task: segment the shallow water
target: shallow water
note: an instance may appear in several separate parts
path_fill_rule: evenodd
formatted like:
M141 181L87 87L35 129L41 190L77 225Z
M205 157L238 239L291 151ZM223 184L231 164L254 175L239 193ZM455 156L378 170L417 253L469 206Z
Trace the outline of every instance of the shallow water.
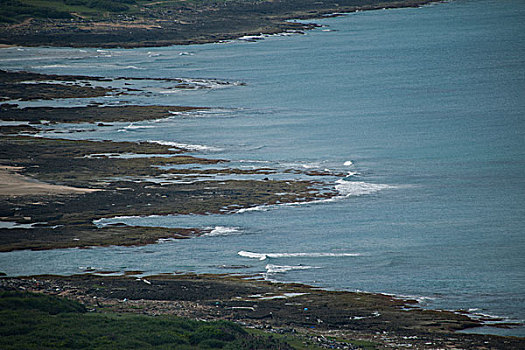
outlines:
M0 67L50 73L169 78L203 78L248 84L176 91L145 81L133 82L153 94L122 96L102 100L110 104L125 102L216 107L208 112L171 115L170 119L97 128L92 125L65 126L62 130L74 128L96 129L81 133L48 135L76 138L164 141L192 145L194 154L235 160L246 165L268 164L275 167L353 172L340 189L345 198L307 205L265 207L230 215L135 218L123 220L134 224L176 227L208 227L213 234L192 240L170 241L144 247L118 247L30 252L0 253L0 270L12 275L80 272L87 266L105 270L142 270L148 273L177 271L259 273L272 280L305 282L327 288L381 292L421 297L422 305L435 308L460 309L500 316L516 321L525 320L525 264L523 223L525 216L525 30L522 19L525 12L523 1L454 1L415 9L364 12L317 21L327 26L304 35L276 36L261 41L127 50L48 48L0 48ZM84 104L98 99L38 102L26 105ZM508 330L489 329L491 333L525 335L524 327Z

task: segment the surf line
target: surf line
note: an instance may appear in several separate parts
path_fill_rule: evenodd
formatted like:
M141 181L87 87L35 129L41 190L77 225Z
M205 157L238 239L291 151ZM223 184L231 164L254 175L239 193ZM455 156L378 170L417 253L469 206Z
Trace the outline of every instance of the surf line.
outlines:
M237 254L243 257L262 260L266 260L268 258L273 258L308 257L313 258L326 257L352 257L363 256L359 253L335 253L323 252L301 253L258 253L246 251L239 251Z

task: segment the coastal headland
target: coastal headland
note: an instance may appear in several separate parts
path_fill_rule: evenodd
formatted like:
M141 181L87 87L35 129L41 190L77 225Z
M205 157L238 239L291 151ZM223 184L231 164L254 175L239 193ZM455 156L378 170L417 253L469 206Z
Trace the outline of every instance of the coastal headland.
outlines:
M6 123L0 126L0 157L1 161L0 216L5 227L0 230L0 251L31 250L117 245L121 246L155 244L160 240L192 238L208 232L201 228L138 227L123 225L97 226L94 221L101 218L125 215L200 214L225 214L259 205L319 200L338 195L320 180L270 180L279 171L268 167L248 170L229 166L227 159L212 159L185 154L189 151L177 146L148 142L94 141L36 137L43 129L49 131L64 123L89 123L100 129L117 123L173 117L170 111L184 112L199 111L199 107L153 106L90 106L65 108L19 108L12 103L0 106L0 116ZM421 349L450 348L479 349L516 349L523 345L523 338L460 334L455 331L482 325L483 321L471 318L465 311L435 311L421 309L416 300L405 300L379 294L326 291L309 286L294 284L274 284L255 276L165 274L145 277L140 271L129 271L117 276L113 272L87 269L88 274L72 276L35 276L24 278L3 277L0 281L0 298L6 305L22 291L21 298L33 298L22 293L33 292L68 298L79 302L104 322L120 315L139 315L141 323L152 322L160 317L181 317L185 320L227 320L260 332L245 339L247 350L256 342L258 348L305 349L378 349L410 347ZM77 91L77 83L87 77L55 76L36 76L22 72L4 74L4 82L15 85L26 79L41 79L43 84L67 81L72 95L87 93ZM212 176L253 175L254 180L236 179L214 181ZM305 172L305 177L339 176L343 174ZM47 98L57 98L61 92L50 91ZM42 319L42 327L47 327L50 321L45 314ZM38 95L26 94L25 100L34 100ZM13 327L23 327L25 320L19 320ZM15 344L23 344L28 338L21 337ZM298 169L289 169L286 173L297 173ZM12 326L5 326L5 331L9 333ZM93 325L94 318L85 320ZM75 129L66 132L83 132Z
M289 21L293 19L308 20L341 13L388 8L416 7L430 3L435 0L328 0L322 1L308 0L254 1L235 0L231 1L186 1L174 0L152 1L116 1L111 4L107 1L64 1L50 2L42 8L42 3L34 1L16 2L0 5L0 45L92 47L112 48L116 47L127 48L209 43L262 34L273 34L287 32L300 32L317 27L315 23L297 22Z
M0 120L14 124L0 125L0 156L2 168L0 175L3 184L0 188L0 218L10 226L1 230L0 251L118 245L138 245L155 243L160 239L176 239L192 237L207 233L199 228L132 227L123 225L96 226L93 222L98 219L117 216L226 213L259 205L309 201L331 197L337 193L318 181L304 181L271 180L278 170L269 168L245 169L228 166L228 160L206 158L189 155L184 146L149 142L84 141L41 137L33 137L44 128L50 132L57 123L92 123L93 127L104 128L112 123L133 122L173 117L173 113L199 111L207 108L171 106L106 106L90 105L82 107L56 108L43 107L19 108L13 104L0 105ZM0 72L5 88L5 95L14 98L22 81L42 81L40 85L55 85L55 80L74 97L95 97L88 92L97 94L98 90L79 90L79 83L86 80L98 81L104 78L71 76L49 76L24 72ZM47 98L61 98L62 90L47 90ZM41 99L38 88L33 95L26 89L25 100ZM303 172L307 176L335 175ZM250 176L255 179L236 179L235 176ZM227 178L222 181L214 181L217 176ZM170 81L175 86L180 82L175 79ZM106 89L108 95L114 90Z
M162 119L180 112L200 111L207 107L122 105L106 106L95 104L70 108L31 107L19 108L15 101L114 96L134 92L111 87L93 86L92 81L108 81L103 77L67 76L1 71L2 100L9 102L0 106L0 120L5 121L0 127L0 221L0 252L118 245L127 246L154 244L163 239L187 239L208 233L202 228L141 227L122 225L96 226L96 219L118 216L183 214L225 214L256 206L321 200L336 196L337 192L317 178L339 174L302 172L305 177L312 176L312 180L272 180L280 170L267 167L248 170L229 166L230 160L191 155L183 146L146 142L84 141L35 136L62 123L89 123L96 129L117 123ZM399 349L404 348L427 349L519 349L525 346L525 338L464 334L456 331L481 326L484 320L471 318L465 310L445 311L421 309L416 300L394 298L381 294L329 291L306 285L273 283L256 276L169 274L146 276L140 271L98 271L88 268L86 274L69 276L0 277L0 331L5 341L19 340L26 335L48 341L49 335L30 332L36 321L34 310L46 305L35 303L23 308L10 298L37 298L43 295L53 296L46 302L56 306L58 297L81 303L65 312L68 316L76 308L91 324L101 320L106 325L115 320L137 320L143 328L151 322L168 322L176 316L189 320L205 320L211 328L215 320L228 320L264 336L264 340L251 336L247 342L230 348L309 349ZM289 0L244 2L132 1L118 12L108 10L102 15L71 11L90 9L80 2L50 17L29 16L6 22L0 29L0 44L34 46L133 47L216 42L262 33L301 32L317 25L287 21L294 18L311 19L342 12L423 5L431 1L310 1ZM209 337L202 344L193 338L171 338L162 345L184 348L228 348L222 333L214 333L208 328ZM118 334L104 335L105 347L118 346ZM198 88L183 80L172 80L174 88ZM45 317L50 320L62 313L51 310ZM138 346L153 347L155 342L143 340ZM14 317L13 313L29 316L24 321ZM253 179L236 179L234 175L253 176ZM54 343L56 348L67 347L67 343ZM213 181L220 176L232 177L226 180ZM17 348L17 342L2 345ZM284 173L295 173L298 169L287 169ZM10 312L12 304L20 308ZM220 324L220 330L231 327ZM73 133L81 129L60 132Z
M426 349L517 349L523 346L523 338L462 334L453 331L480 325L480 321L476 321L459 312L424 310L417 307L417 301L376 294L334 291L328 291L304 285L273 283L249 276L173 274L145 276L139 271L129 271L124 275L116 276L102 270L97 274L88 274L69 276L38 276L0 279L0 301L13 295L4 293L18 291L30 292L63 297L80 302L90 312L84 317L115 317L140 320L141 326L148 328L149 323L167 316L210 321L225 320L276 338L284 343L253 346L235 346L240 349L399 349L403 348Z

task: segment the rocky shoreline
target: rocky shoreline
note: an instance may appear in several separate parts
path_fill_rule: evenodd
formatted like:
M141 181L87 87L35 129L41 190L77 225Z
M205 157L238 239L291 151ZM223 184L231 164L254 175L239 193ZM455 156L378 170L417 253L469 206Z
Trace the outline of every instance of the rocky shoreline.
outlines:
M344 349L357 340L369 344L368 348L383 349L401 348L430 349L444 348L479 349L519 349L525 344L524 338L461 334L454 332L461 329L479 326L480 322L456 312L424 310L418 307L416 301L377 294L327 291L300 284L276 284L246 276L216 275L184 275L168 274L152 276L143 276L140 271L131 271L122 276L108 276L89 274L66 276L37 276L0 279L0 290L16 290L58 295L79 301L96 313L129 313L153 316L170 315L202 320L229 320L246 327L259 329L276 334L296 334L310 337L321 346L325 345L329 348Z
M49 184L97 190L82 194L61 193L47 194L15 193L8 185L1 194L0 217L2 221L26 225L32 225L30 229L14 227L0 230L0 251L23 249L47 249L104 245L138 245L155 243L159 239L192 237L204 233L197 228L192 230L157 227L132 227L121 225L99 228L92 222L99 218L127 215L207 214L228 212L259 205L316 200L329 197L334 193L318 191L319 184L312 181L257 180L233 180L218 181L199 179L206 176L243 173L271 177L273 170L265 169L244 170L226 167L203 169L162 169L163 166L212 165L220 163L227 164L224 160L200 158L183 154L184 150L152 143L78 141L4 135L0 140L0 157L3 166L18 167L17 172L26 176ZM137 158L117 158L113 156L128 153L144 155ZM196 181L187 182L192 176Z
M335 196L335 192L319 181L291 181L270 179L278 170L269 168L254 169L249 171L230 167L227 160L197 157L178 147L146 142L78 141L32 137L39 133L43 124L90 122L96 127L104 127L105 123L126 122L164 118L172 111L193 111L199 107L153 106L92 106L68 108L18 108L13 105L3 105L0 110L0 120L26 124L0 126L0 164L29 179L56 186L68 186L96 190L82 194L60 193L31 195L15 193L8 185L1 194L0 220L13 226L0 229L0 252L28 249L47 249L119 245L124 246L154 244L160 239L179 239L195 237L207 233L199 228L136 227L123 225L96 226L93 221L100 218L124 215L227 213L259 205L312 201ZM97 271L97 275L6 277L0 279L0 290L28 291L62 296L80 301L96 313L134 313L148 315L174 315L195 319L215 320L224 318L245 326L279 334L301 334L327 348L356 348L350 341L363 341L377 349L400 348L434 349L441 348L484 349L516 349L524 347L524 338L460 334L455 331L482 325L480 321L474 320L459 312L422 310L414 300L402 300L378 294L325 291L314 287L295 284L273 284L253 276L207 275L171 275L144 276L140 271L129 271L123 276L113 276L113 272ZM9 97L32 100L44 98L36 92L49 85L44 97L52 99L62 96L64 87L74 97L86 97L86 91L93 91L93 97L115 93L112 87L99 90L78 83L87 77L47 76L33 76L9 73L4 82ZM260 175L265 179L215 181L202 179L202 175ZM33 90L19 90L19 83L28 79L40 81L41 86ZM55 88L48 80L68 80L73 84ZM310 173L304 171L305 176L333 176L337 174ZM126 154L143 155L136 158L118 157ZM189 177L192 183L180 183ZM192 170L182 167L194 164ZM293 173L298 169L289 169L286 173ZM166 181L152 181L161 178Z
M14 124L0 125L0 165L5 168L0 174L3 184L0 188L0 219L7 228L0 229L0 252L27 249L35 250L80 247L119 245L123 246L153 244L160 239L178 239L195 237L208 232L199 228L136 227L121 225L111 225L100 228L93 223L97 219L124 215L213 214L226 213L254 206L317 200L337 195L334 190L327 189L325 184L311 180L271 180L278 171L270 168L246 169L230 167L227 160L190 156L187 149L167 144L148 142L87 141L34 137L44 126L48 132L58 123L91 123L96 127L103 128L117 122L133 122L169 118L173 113L199 111L207 108L171 106L104 106L92 105L83 107L57 108L40 107L20 108L12 104L0 105L0 120ZM17 86L28 79L48 86L50 81L68 81L72 85L62 85L73 94L82 96L84 91L77 91L77 84L85 80L100 81L106 79L98 77L47 75L24 72L0 72L0 79L8 86ZM316 178L336 175L331 173L310 173L305 170L304 175ZM46 96L51 99L61 97L60 91L52 91ZM40 95L26 92L26 100L40 99ZM213 181L216 176L231 177L222 181ZM284 173L296 174L298 170L286 169ZM248 176L254 179L236 179L236 176ZM11 90L6 88L5 94L12 97ZM172 83L179 84L179 79L170 79Z
M211 43L240 38L244 36L290 32L298 33L317 27L315 23L297 23L288 21L294 19L309 20L342 13L390 8L417 7L436 1L434 0L402 0L398 1L378 0L327 0L323 1L307 0L257 1L251 2L237 0L225 2L194 2L160 1L141 6L130 13L116 13L106 18L87 18L74 13L68 19L29 19L21 23L0 25L0 44L5 45L36 46L65 46L74 47L129 48Z

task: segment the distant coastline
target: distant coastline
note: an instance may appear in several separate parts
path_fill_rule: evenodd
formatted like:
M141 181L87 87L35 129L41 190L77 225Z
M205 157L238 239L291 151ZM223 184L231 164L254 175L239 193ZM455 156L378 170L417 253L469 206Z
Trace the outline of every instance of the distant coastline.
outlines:
M335 191L327 191L318 177L345 177L345 173L290 168L285 170L263 166L247 169L236 166L233 161L189 155L192 149L175 142L150 140L140 142L72 140L37 136L44 125L50 130L64 123L90 123L93 128L105 128L119 122L133 123L176 116L180 113L211 109L207 107L156 105L132 105L106 106L97 102L75 107L21 107L12 102L70 98L119 96L136 91L131 84L124 88L96 86L95 82L146 79L156 83L169 82L173 90L198 89L191 79L115 78L0 71L0 83L4 89L0 102L1 120L7 123L0 125L2 163L0 169L2 207L0 252L117 246L140 246L210 234L211 228L183 228L128 226L118 223L99 228L94 220L119 215L225 214L261 206L326 200L339 194ZM87 261L80 274L69 276L44 275L25 277L8 276L0 269L0 302L7 300L1 323L15 328L23 326L22 316L41 315L33 310L10 309L9 299L50 295L49 303L66 298L82 304L88 321L93 324L97 318L134 320L134 316L140 317L138 324L145 329L148 322L183 317L187 320L228 320L269 338L300 345L281 348L320 348L354 349L415 348L514 349L524 347L525 338L457 333L461 330L477 329L493 318L473 318L469 309L451 311L423 309L413 298L399 298L384 294L325 290L317 287L293 283L270 283L258 275L169 273L154 275L132 270L112 271L89 266ZM174 15L152 9L151 17L111 18L97 20L35 19L16 24L0 25L0 49L15 46L51 46L128 48L210 43L256 35L303 31L316 28L317 24L285 22L290 19L308 20L358 11L392 8L416 7L439 1L433 0L380 1L372 0L291 0L255 2L240 9L234 7L245 0L231 0L220 8L208 4L197 11L187 5ZM253 179L235 179L224 181L202 180L206 176L251 175ZM300 174L310 180L290 181L277 178L281 175ZM246 85L212 79L204 83L224 85ZM521 326L517 323L501 322L497 326L503 328ZM270 254L247 253L253 258L271 258ZM243 265L218 265L224 268L241 270ZM154 183L151 179L169 179L173 182ZM184 183L188 178L201 180ZM43 344L44 337L35 338ZM70 133L82 132L71 128ZM208 168L197 165L214 165Z
M286 1L248 3L244 1L231 1L219 4L198 2L187 4L183 2L163 1L138 6L132 14L114 12L98 18L90 18L71 12L69 18L27 18L20 23L8 23L0 24L0 47L19 46L56 46L79 47L127 48L213 43L261 34L274 34L286 32L301 32L318 27L316 23L302 23L290 22L291 19L309 20L351 12L393 8L416 7L439 1L435 0L418 0L386 1L368 0L364 1L346 0L339 1L331 0L320 2L315 1L285 0Z

